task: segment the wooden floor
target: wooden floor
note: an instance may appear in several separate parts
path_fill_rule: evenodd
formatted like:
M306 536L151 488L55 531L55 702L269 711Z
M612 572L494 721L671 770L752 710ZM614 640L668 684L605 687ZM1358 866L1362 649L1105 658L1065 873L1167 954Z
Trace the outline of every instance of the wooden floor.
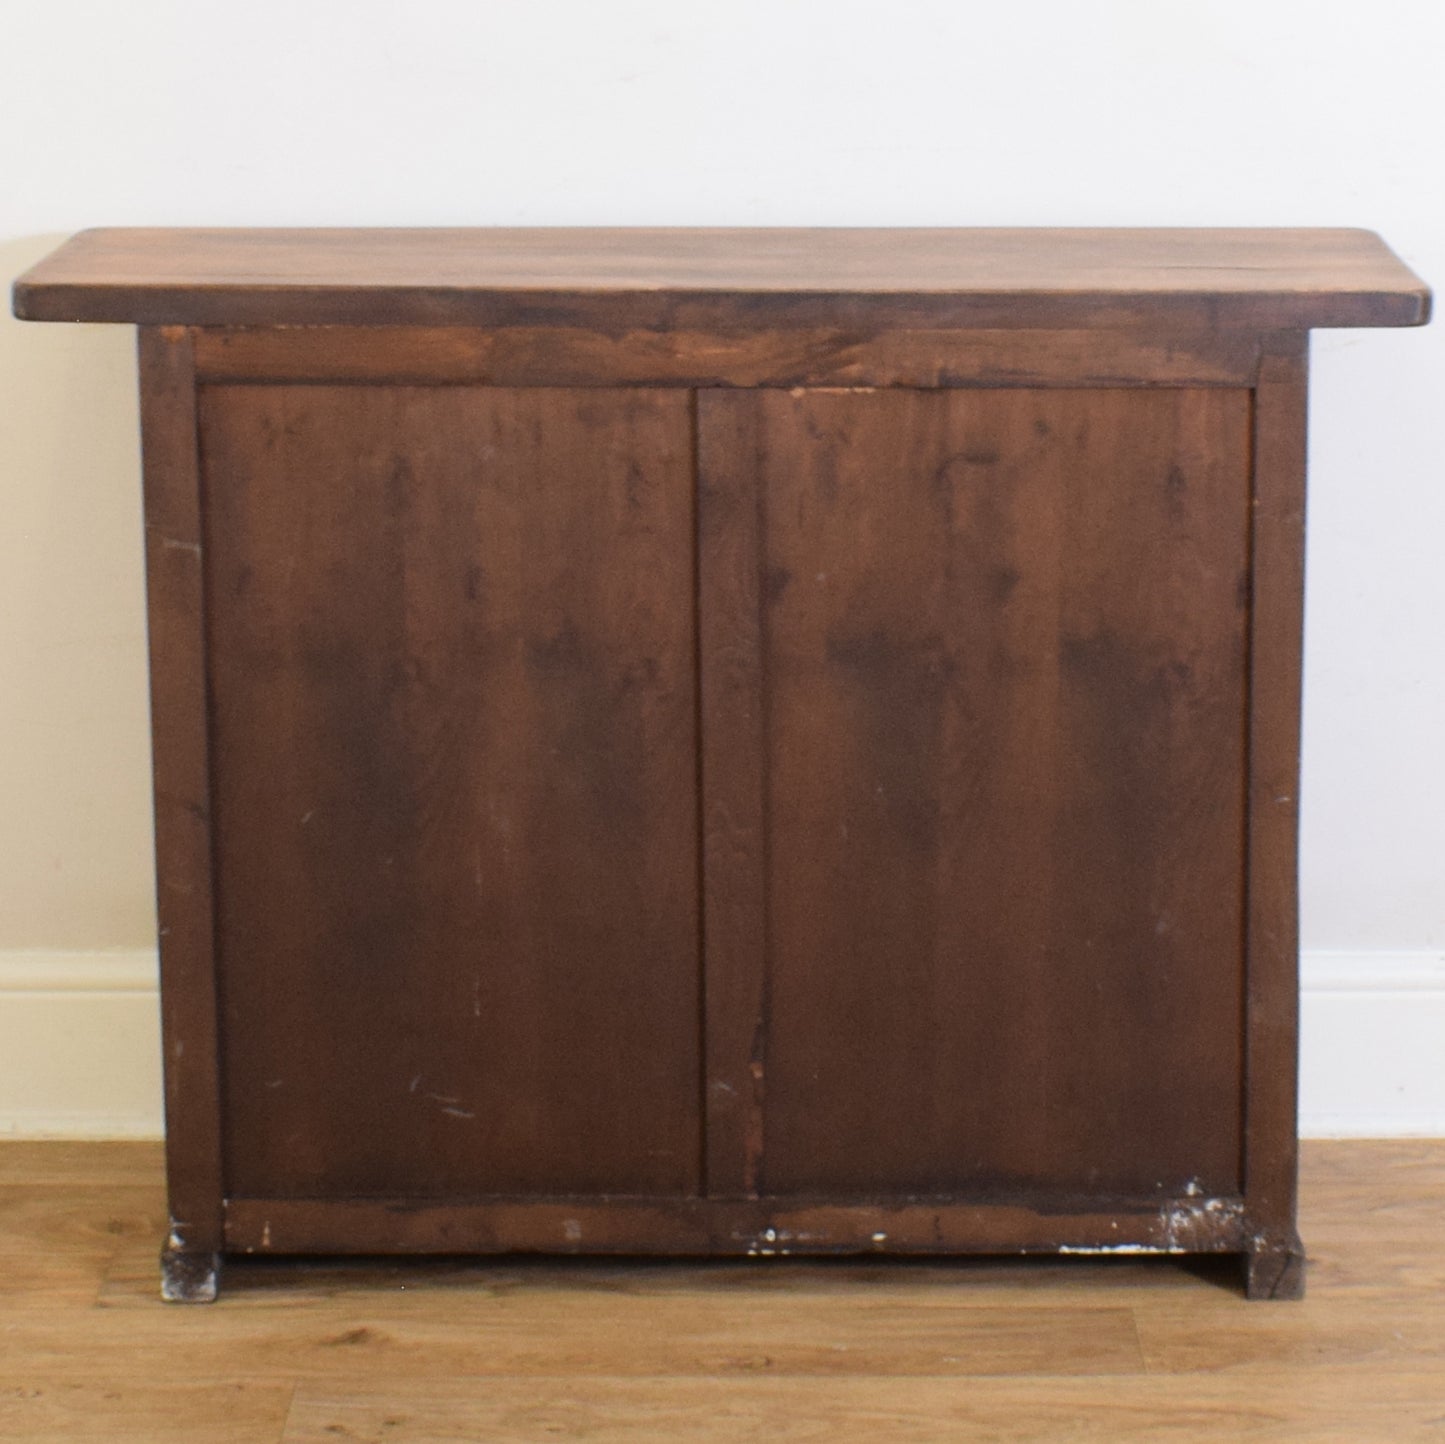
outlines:
M0 1143L0 1440L304 1444L362 1441L618 1441L1269 1440L1392 1441L1445 1438L1445 1141L1306 1144L1301 1225L1312 1260L1304 1303L1245 1304L1233 1268L1149 1260L935 1263L755 1261L704 1265L589 1261L243 1263L229 1266L218 1305L186 1308L159 1303L155 1257L163 1226L159 1149L153 1145Z

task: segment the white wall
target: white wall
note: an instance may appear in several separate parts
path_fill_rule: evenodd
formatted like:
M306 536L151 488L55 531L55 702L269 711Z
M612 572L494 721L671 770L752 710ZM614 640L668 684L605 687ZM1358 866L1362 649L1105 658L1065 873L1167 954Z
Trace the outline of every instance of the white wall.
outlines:
M1378 229L1425 277L1445 286L1444 6L1437 0L950 0L742 0L700 7L680 0L251 0L222 6L202 0L37 0L5 9L0 67L0 272L10 277L67 231L97 224L635 223L1364 225ZM1435 426L1445 388L1445 328L1318 335L1315 349L1303 855L1303 935L1340 1027L1307 1037L1306 1103L1327 1128L1349 1111L1351 1064L1350 1028L1386 995L1406 997L1411 1020L1445 1020L1438 964L1445 951L1445 599L1445 452ZM137 490L129 336L119 329L21 327L0 327L0 948L23 958L11 975L32 979L44 950L141 950L151 945ZM1445 1062L1414 1051L1405 1060L1395 1116L1445 1123Z

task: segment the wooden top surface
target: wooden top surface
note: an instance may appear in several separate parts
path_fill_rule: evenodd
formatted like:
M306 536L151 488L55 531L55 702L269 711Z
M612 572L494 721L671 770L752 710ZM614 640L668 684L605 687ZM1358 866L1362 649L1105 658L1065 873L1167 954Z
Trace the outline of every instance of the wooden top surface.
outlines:
M81 232L14 283L14 310L21 319L204 325L327 324L570 324L631 326L841 324L1062 327L1096 325L1244 326L1262 329L1416 325L1429 319L1428 288L1370 231L1336 229L497 229L105 229Z

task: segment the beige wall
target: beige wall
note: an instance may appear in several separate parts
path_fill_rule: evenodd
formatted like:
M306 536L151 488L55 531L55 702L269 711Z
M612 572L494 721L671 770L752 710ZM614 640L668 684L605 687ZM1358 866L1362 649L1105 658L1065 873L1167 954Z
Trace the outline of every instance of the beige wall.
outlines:
M8 281L63 238L50 236L0 242L0 272L8 298L0 328L0 951L135 948L153 943L144 613L134 335L132 328L24 325L9 316Z
M1358 12L1304 0L1211 0L1207 5L1039 0L981 7L951 0L843 1L829 7L763 0L700 8L659 0L508 5L441 0L403 9L388 0L251 0L245 8L156 1L47 0L7 10L0 111L0 288L65 232L100 225L1348 225L1376 227L1427 280L1445 283L1445 192L1434 183L1445 124L1445 5L1384 0ZM131 329L19 325L0 315L0 1129L138 1131L157 1126L140 530ZM1419 331L1320 333L1314 338L1302 893L1306 961L1305 1126L1325 1131L1445 1131L1445 749L1445 677L1437 634L1445 609L1445 453L1437 422L1445 386L1445 323Z

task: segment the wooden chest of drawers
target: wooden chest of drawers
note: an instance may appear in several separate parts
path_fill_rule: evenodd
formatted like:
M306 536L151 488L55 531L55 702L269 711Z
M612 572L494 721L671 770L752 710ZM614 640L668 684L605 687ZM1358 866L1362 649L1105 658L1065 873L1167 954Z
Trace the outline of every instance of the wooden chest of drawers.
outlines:
M1419 324L1429 296L1375 237L1359 232L636 231L280 232L85 232L16 285L22 316L139 323L153 682L156 810L172 1234L163 1259L167 1297L212 1298L225 1252L1229 1252L1244 1256L1251 1296L1295 1295L1296 802L1307 333L1311 326Z

